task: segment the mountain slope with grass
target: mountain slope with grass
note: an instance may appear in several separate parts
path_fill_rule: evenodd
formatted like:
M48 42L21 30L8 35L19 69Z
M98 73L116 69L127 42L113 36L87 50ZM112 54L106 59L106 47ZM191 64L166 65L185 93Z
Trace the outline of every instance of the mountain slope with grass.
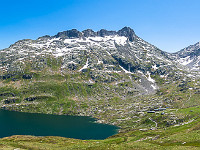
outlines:
M191 130L194 126L193 122L198 123L199 119L198 111L200 103L199 99L200 87L199 71L191 71L190 66L186 67L180 62L177 54L171 54L161 50L137 36L133 30L127 26L118 31L108 31L104 29L96 32L90 29L85 30L81 32L75 29L61 32L53 36L44 36L35 40L27 39L18 41L9 47L0 51L0 105L1 109L11 110L34 113L59 114L86 116L91 116L97 118L99 123L106 123L116 125L120 127L119 136L109 138L103 141L84 141L53 137L44 137L47 145L51 146L51 140L56 139L59 145L66 146L61 144L63 140L75 143L94 143L99 142L99 149L115 146L120 150L120 146L127 146L127 148L145 148L140 146L140 144L151 145L155 148L161 147L166 145L158 144L160 140L166 136L175 136L175 131L171 134L166 133L166 131L173 131L173 127L180 131L180 135L187 131L181 129L186 123L191 124ZM0 140L5 143L1 146L16 147L19 145L13 144L13 140L25 141L20 148L29 149L25 145L34 146L34 142L28 141L26 136L16 136ZM42 149L45 145L38 143L39 137L29 137ZM182 145L178 142L172 141L170 146L177 146ZM187 145L195 148L197 141L191 140L195 144ZM155 141L146 142L155 138ZM77 147L72 144L72 149ZM145 135L148 130L149 136ZM157 133L160 137L157 139Z

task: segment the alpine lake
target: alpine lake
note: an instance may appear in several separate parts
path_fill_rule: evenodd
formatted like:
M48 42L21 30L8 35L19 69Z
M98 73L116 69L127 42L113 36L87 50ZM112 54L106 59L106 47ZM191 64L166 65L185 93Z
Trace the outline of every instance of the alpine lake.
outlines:
M58 115L40 114L32 113L28 113L12 111L4 110L0 110L0 138L6 137L14 135L22 135L45 136L58 136L70 138L83 139L83 140L90 139L104 139L117 133L119 128L117 126L105 124L96 123L96 119L90 117L84 116L78 116Z

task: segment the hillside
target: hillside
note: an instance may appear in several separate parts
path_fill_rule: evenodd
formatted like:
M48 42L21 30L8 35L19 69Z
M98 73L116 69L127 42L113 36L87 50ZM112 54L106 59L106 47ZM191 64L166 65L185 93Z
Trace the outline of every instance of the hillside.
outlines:
M85 116L91 116L97 118L99 123L106 123L116 125L121 127L118 139L114 137L113 142L124 144L123 139L127 145L126 139L131 140L134 134L137 138L133 141L139 144L150 144L137 141L140 139L149 137L156 138L142 132L148 130L150 135L156 135L161 131L163 136L175 136L175 133L169 135L165 130L170 131L173 126L180 126L181 134L185 131L181 127L186 122L192 123L199 122L199 104L200 82L198 70L193 70L192 66L199 62L185 63L182 60L190 57L197 58L199 54L196 50L197 44L195 48L191 48L194 54L184 52L189 49L187 48L175 54L167 53L137 36L133 30L127 26L118 31L108 31L104 29L96 32L90 29L85 30L81 32L75 29L61 32L53 36L44 36L34 40L27 39L18 41L9 47L0 51L0 108L25 112L30 112L52 114L61 114ZM0 139L7 144L11 144L14 137L10 137L11 141L5 142L8 139ZM190 146L196 146L198 141L192 140L195 144ZM17 137L20 141L27 137ZM38 137L31 137L37 141ZM27 148L25 145L20 148ZM199 132L199 127L195 133ZM194 128L193 124L189 127ZM139 139L141 132L143 133Z

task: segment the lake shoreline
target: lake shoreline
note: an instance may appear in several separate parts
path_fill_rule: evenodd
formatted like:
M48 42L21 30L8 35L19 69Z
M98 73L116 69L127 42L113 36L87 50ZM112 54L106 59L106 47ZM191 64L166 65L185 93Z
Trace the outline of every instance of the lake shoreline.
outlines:
M97 119L90 116L78 116L64 115L50 114L34 113L20 112L13 110L8 110L0 109L0 117L2 117L2 112L8 114L8 118L10 117L17 122L15 123L11 123L17 126L22 122L26 123L25 130L29 131L29 127L27 127L27 123L29 126L32 125L28 122L30 122L37 125L41 125L43 131L45 128L50 126L50 131L46 131L42 134L41 135L37 134L29 134L33 132L29 132L24 134L23 133L19 135L23 135L44 136L57 136L69 138L81 139L83 140L88 139L106 139L106 138L119 133L119 127L111 125L99 123L98 124ZM80 133L81 131L80 129L85 130L87 131L83 131L82 135L78 135L77 131L72 131L70 130L74 128L75 130L79 130ZM59 128L62 128L66 130L66 133L70 133L70 135L68 136L62 136L64 135L62 129ZM18 135L17 133L11 132L14 133L3 137L8 137L14 135ZM38 131L38 128L31 126L32 130L34 131ZM43 118L40 121L45 125L42 125L37 121L38 117L39 119ZM68 128L64 126L63 123L64 123L69 126L70 131L65 128ZM102 134L99 130L106 130L107 133ZM54 131L53 134L49 133L51 130L56 130L56 132ZM5 122L3 127L6 131L7 126L6 128ZM17 128L16 131L20 130L21 132L21 128ZM17 116L19 116L15 118L14 119L12 115ZM13 126L8 126L11 128L15 129L14 128ZM57 120L54 122L51 120L53 119ZM20 120L16 119L19 118L24 118ZM46 119L47 123L42 120ZM59 131L61 135L57 135ZM92 132L96 132L96 135L93 133ZM0 125L1 129L3 125ZM95 136L99 134L99 137ZM9 122L9 120L6 121ZM26 121L27 119L28 123ZM88 136L85 135L88 134ZM53 124L52 126L50 125Z

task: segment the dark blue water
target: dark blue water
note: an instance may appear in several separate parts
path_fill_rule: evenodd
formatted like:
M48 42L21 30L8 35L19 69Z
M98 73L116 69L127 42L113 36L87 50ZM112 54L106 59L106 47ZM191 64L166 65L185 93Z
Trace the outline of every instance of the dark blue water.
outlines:
M71 138L84 139L104 139L108 137L117 133L118 127L110 125L105 124L101 124L95 123L95 119L90 117L75 116L57 115L38 114L30 113L15 112L15 111L0 110L0 138L9 136L14 135L23 135L46 136L59 136Z

